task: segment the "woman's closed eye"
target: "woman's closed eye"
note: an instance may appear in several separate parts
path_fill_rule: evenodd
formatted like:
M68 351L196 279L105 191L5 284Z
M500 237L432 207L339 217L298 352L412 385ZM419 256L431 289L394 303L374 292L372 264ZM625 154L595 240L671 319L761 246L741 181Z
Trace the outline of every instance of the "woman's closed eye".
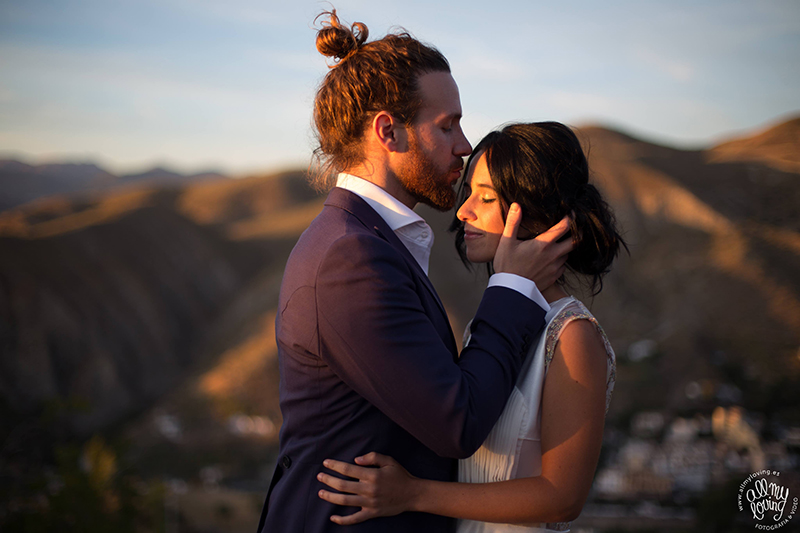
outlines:
M487 204L489 204L494 202L498 199L495 197L484 196L480 197L482 203Z

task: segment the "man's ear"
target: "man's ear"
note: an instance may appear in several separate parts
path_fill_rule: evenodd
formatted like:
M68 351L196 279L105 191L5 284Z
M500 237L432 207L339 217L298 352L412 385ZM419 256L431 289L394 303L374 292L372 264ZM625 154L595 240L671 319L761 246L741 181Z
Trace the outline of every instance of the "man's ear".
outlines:
M406 152L408 143L406 126L386 111L380 111L374 117L371 124L371 132L379 144L388 152Z

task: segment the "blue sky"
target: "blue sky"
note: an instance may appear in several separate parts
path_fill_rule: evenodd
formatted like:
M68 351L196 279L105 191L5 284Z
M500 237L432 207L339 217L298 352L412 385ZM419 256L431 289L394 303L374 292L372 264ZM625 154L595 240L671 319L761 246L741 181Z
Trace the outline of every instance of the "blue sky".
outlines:
M314 16L332 4L312 1L198 0L0 0L0 155L35 162L56 160L95 161L119 172L136 171L160 163L185 171L214 168L234 174L307 165L314 145L310 127L314 90L327 70L325 59L315 50ZM400 25L439 48L449 59L461 92L465 131L473 144L491 129L507 121L557 120L571 124L602 123L657 142L683 147L704 147L738 132L757 129L800 111L800 2L793 0L670 1L419 1L350 0L333 2L343 20L365 22L375 38Z

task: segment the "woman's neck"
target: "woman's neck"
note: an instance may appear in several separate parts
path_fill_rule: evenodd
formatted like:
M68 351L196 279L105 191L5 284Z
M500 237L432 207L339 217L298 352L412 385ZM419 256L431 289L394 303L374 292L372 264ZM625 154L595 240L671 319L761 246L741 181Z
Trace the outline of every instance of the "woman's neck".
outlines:
M561 286L554 284L549 287L543 291L540 291L542 295L548 303L548 304L556 301L562 298L569 296L569 294L565 292Z

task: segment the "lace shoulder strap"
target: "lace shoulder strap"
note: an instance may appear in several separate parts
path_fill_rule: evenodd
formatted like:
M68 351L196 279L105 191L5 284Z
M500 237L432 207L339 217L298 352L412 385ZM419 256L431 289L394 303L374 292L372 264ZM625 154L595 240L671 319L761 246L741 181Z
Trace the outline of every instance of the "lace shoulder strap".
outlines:
M611 396L614 388L616 375L616 364L614 352L604 331L595 318L580 301L575 300L564 307L548 325L546 333L545 346L545 377L555 353L555 349L561 334L566 326L574 320L587 320L593 324L599 333L604 345L607 356L607 378L606 401L606 413L610 404Z

